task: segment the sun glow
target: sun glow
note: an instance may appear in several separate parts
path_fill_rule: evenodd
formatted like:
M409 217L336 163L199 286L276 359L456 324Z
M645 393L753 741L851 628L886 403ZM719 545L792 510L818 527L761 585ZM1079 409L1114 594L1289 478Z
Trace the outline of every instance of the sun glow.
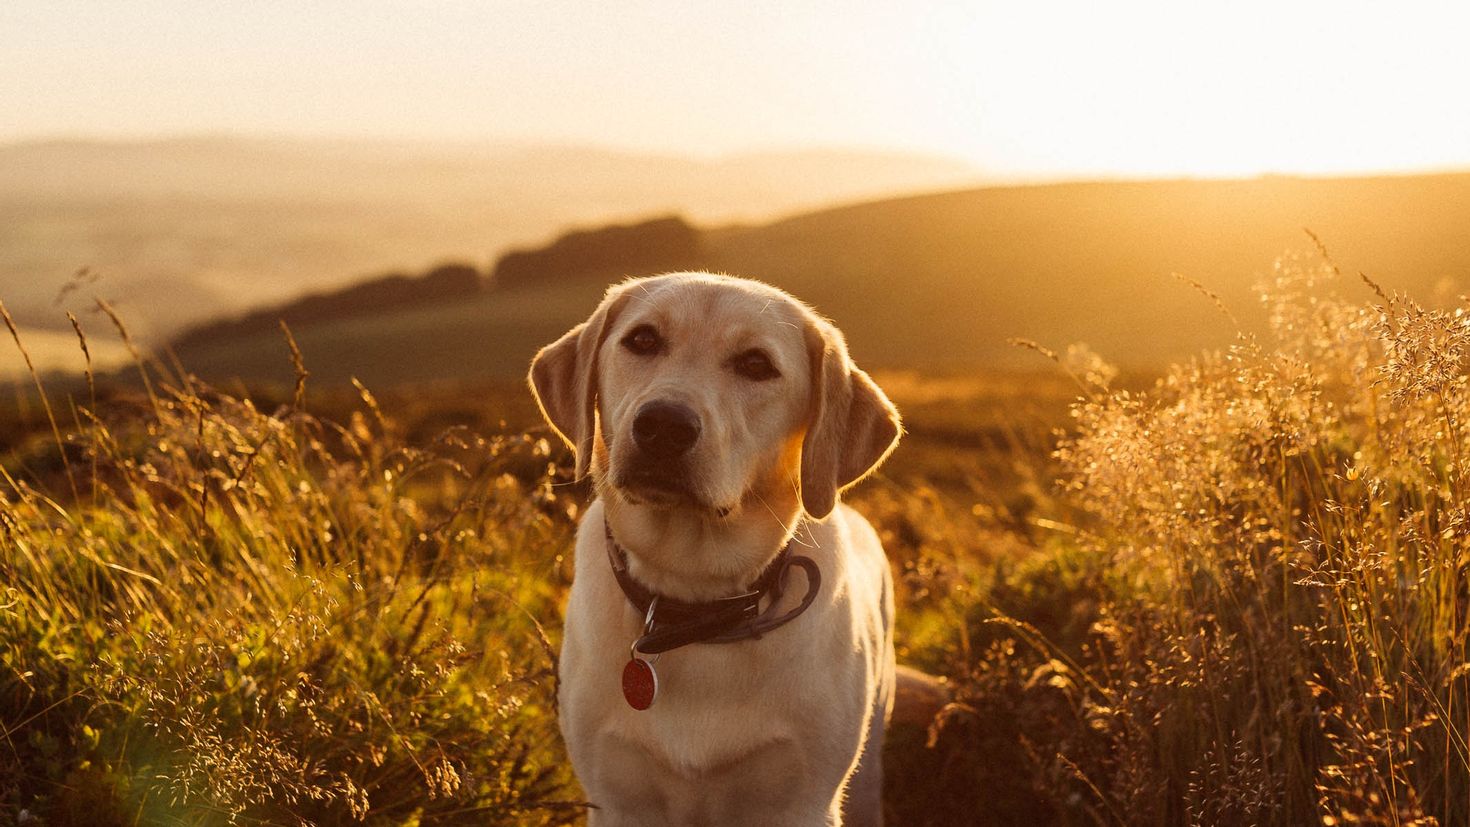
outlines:
M912 109L914 131L976 159L991 158L1010 171L1131 175L1184 174L1208 176L1265 173L1351 172L1470 165L1470 109L1453 89L1470 79L1470 61L1456 39L1465 13L1451 8L1273 3L1195 4L1138 2L1125 4L1013 4L981 14L952 9L928 20L912 43Z
M1179 2L871 4L760 2L735 5L670 2L410 5L392 0L279 7L271 14L163 0L92 7L85 16L67 4L19 0L0 6L0 98L10 103L0 140L49 135L151 135L214 132L448 139L547 139L691 154L818 146L892 147L962 156L995 177L1040 177L1352 172L1470 167L1470 107L1462 103L1470 66L1460 40L1470 13L1450 3Z

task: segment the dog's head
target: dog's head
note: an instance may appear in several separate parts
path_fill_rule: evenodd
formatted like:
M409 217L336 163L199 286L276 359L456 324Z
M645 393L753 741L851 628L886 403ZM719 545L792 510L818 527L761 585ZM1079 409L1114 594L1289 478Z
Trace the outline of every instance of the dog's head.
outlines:
M601 493L629 504L661 509L691 509L722 517L751 505L762 508L801 507L818 520L833 511L838 493L870 472L896 444L900 431L897 411L874 382L851 362L842 336L832 325L782 291L759 282L700 273L683 273L627 281L611 288L592 316L536 355L529 382L546 418L575 451L577 477L592 473Z

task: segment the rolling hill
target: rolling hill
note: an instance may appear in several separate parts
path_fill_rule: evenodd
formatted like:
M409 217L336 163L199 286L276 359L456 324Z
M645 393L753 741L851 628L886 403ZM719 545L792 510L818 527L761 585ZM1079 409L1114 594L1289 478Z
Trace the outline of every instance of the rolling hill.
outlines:
M761 226L704 230L694 260L684 248L670 266L695 266L760 278L792 290L846 329L858 359L871 368L939 370L1034 365L1036 357L1006 344L1010 337L1027 337L1057 348L1080 341L1124 367L1147 369L1204 348L1229 344L1236 325L1206 297L1171 275L1176 272L1215 291L1246 330L1259 330L1265 315L1251 289L1285 250L1313 250L1303 227L1316 231L1346 272L1366 271L1389 290L1403 290L1425 300L1453 298L1470 275L1470 173L1341 179L1266 178L1228 181L1105 182L975 189L865 203L803 214ZM295 331L317 381L335 382L355 375L372 384L520 375L534 350L589 314L611 274L662 270L644 249L635 268L619 270L617 259L587 270L591 277L548 268L546 278L534 279L535 251L517 261L520 278L469 299L305 326ZM264 335L195 343L178 354L205 377L287 381L291 371L278 335ZM1369 295L1355 279L1341 288Z
M62 309L87 310L94 289L125 312L137 335L158 343L190 324L352 284L375 273L423 270L450 259L487 267L506 247L534 241L571 224L593 225L656 212L679 212L701 222L757 221L842 200L877 197L976 180L977 172L966 164L942 158L891 152L816 151L695 158L557 145L392 143L214 137L147 141L41 141L0 145L0 295L22 325L69 331ZM103 278L58 306L56 296L84 266Z

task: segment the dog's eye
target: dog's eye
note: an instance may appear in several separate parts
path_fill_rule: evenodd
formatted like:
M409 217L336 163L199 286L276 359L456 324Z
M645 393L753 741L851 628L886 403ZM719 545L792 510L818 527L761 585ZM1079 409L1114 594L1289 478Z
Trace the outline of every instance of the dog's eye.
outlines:
M661 350L663 343L662 339L654 328L648 325L640 325L632 330L621 340L621 344L630 351L639 355L652 355Z
M735 371L743 377L756 381L763 381L779 377L781 373L775 368L766 352L759 350L750 350L737 355L732 362Z

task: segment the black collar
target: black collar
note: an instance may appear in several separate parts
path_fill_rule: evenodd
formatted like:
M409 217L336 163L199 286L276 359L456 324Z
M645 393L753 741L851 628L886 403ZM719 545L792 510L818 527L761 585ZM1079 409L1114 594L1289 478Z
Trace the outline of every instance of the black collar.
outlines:
M820 571L812 559L790 552L795 539L786 544L745 593L705 602L689 602L658 595L637 581L628 570L627 555L614 538L606 519L604 523L608 554L614 575L626 598L645 620L643 634L634 645L634 651L645 654L655 654L698 642L726 643L755 638L792 620L806 610L815 598L820 586ZM797 607L779 616L770 616L784 591L786 573L795 564L807 573L808 592ZM761 601L768 595L772 598L764 615L760 609Z

